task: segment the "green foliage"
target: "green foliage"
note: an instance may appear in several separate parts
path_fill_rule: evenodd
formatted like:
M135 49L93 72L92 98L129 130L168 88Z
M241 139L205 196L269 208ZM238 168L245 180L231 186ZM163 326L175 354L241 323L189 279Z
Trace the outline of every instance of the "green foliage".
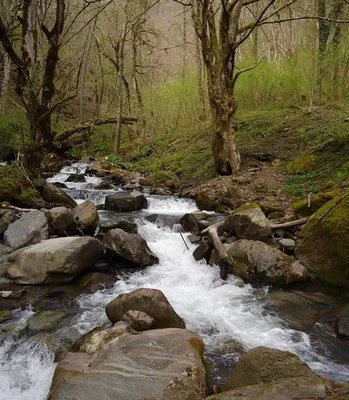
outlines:
M39 194L33 187L21 170L17 167L14 163L13 165L0 166L0 201L7 201L15 205L22 206L26 206L30 207L36 200L40 198Z
M316 179L318 176L316 172L310 172L300 175L290 175L287 179L285 184L284 191L288 194L294 197L298 197L306 195L319 191L319 183Z
M334 169L332 173L332 178L336 181L344 181L348 179L349 179L349 162L345 163L345 164Z
M121 160L122 159L114 154L110 154L106 156L106 160L107 160L113 164L114 165L119 165L121 161Z
M25 141L27 132L26 127L27 122L25 115L23 111L16 108L10 108L5 113L0 116L0 155L6 155L7 152L12 149L18 149L21 140Z

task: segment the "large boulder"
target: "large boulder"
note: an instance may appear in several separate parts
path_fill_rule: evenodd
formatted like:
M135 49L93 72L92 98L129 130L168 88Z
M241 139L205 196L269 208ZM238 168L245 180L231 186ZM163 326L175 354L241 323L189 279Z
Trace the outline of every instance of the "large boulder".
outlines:
M33 210L33 211L23 214L19 220L12 223L8 227L4 234L4 244L14 249L18 249L29 245L37 243L48 238L49 237L48 222L44 212L37 210Z
M99 217L97 209L94 203L90 201L86 201L80 204L73 209L75 219L77 223L78 227L83 233L87 234L94 235L99 222Z
M123 191L125 192L119 192L115 194L106 197L105 204L105 209L113 211L126 212L139 210L148 208L148 202L142 193L137 191L129 192Z
M71 236L75 234L77 230L77 224L74 218L73 212L71 210L64 207L57 207L53 208L47 212L47 217L50 225L53 231L60 236L64 235Z
M103 242L107 249L116 255L134 264L144 267L148 266L153 265L159 262L158 258L149 248L145 240L138 234L131 234L124 231L120 229L114 229L109 231L104 235Z
M300 232L296 246L296 255L302 263L308 267L310 273L318 279L328 284L336 286L349 288L349 276L348 272L349 264L349 253L348 249L349 237L349 191L345 191L342 195L327 203L314 214Z
M200 337L194 333L183 329L174 329L154 330L138 333L128 331L128 324L121 322L106 330L95 329L77 342L74 346L75 353L70 353L57 365L48 399L53 400L69 400L73 399L96 400L106 399L129 400L142 400L146 399L167 400L201 400L205 397L206 385L206 372L203 360L203 352L204 346Z
M319 378L306 378L301 377L295 378L281 379L273 382L263 383L249 386L245 386L238 389L231 390L220 394L207 397L206 400L231 400L240 398L246 400L280 400L303 399L315 400L316 399L332 399L332 397L327 397L328 393L331 393L335 389L334 385L324 379ZM340 399L344 400L344 397Z
M31 285L50 284L55 285L64 284L72 281L75 276L85 271L101 258L104 252L103 246L98 240L88 237L68 237L46 240L38 244L27 247L16 251L5 257L0 265L0 277L6 277L19 284L27 284Z
M49 203L53 203L65 205L69 206L69 207L73 208L78 204L61 189L50 183L46 182L42 189L40 194L43 200Z
M244 354L236 366L232 374L225 385L225 390L233 390L241 387L271 382L282 379L295 378L317 378L318 376L311 370L309 366L305 363L296 355L290 352L260 346Z
M156 323L155 327L159 329L170 328L180 328L185 329L185 324L182 318L179 317L165 296L160 290L150 289L139 289L129 293L120 295L108 304L106 308L106 313L110 321L114 324L122 319L124 315L130 310L135 310L144 312L154 319Z
M243 239L260 240L264 240L268 239L271 235L271 230L269 221L264 214L260 208L256 205L246 205L239 208L232 213L225 221L223 228L224 231L232 233L239 238Z
M16 217L16 213L12 210L6 210L2 215L0 219L0 235L2 235L7 229L10 224L15 221Z
M268 284L285 285L296 282L306 281L308 277L307 269L297 261L278 250L269 246L262 242L241 239L236 242L225 246L228 254L233 261L233 267L231 267L229 272L240 277L247 282Z
M99 230L103 233L110 231L108 230L117 229L121 229L125 231L126 232L133 234L137 234L138 232L138 227L136 223L131 221L125 220L121 220L117 221L110 220L112 221L107 221L103 223L99 226Z
M199 221L204 220L210 215L204 212L194 212L192 213L188 213L183 216L180 220L180 222L182 226L186 232L190 232L196 235L198 235L201 231L200 227L198 224Z

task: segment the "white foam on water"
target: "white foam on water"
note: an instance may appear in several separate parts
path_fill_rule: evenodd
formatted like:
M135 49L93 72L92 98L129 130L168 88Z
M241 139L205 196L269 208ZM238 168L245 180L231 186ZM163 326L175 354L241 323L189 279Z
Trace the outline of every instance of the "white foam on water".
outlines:
M169 214L167 215L173 214L177 215L189 213L196 211L197 207L195 201L191 199L180 198L173 196L161 196L149 195L151 196L146 196L148 200L149 205L147 211L154 214Z
M162 290L176 311L186 322L187 328L200 334L205 343L207 352L211 354L222 354L227 357L236 357L236 343L245 351L260 346L265 346L293 352L300 356L312 368L320 374L341 382L349 380L349 365L340 365L317 353L311 343L309 336L305 333L283 327L281 320L266 311L266 289L255 290L249 285L240 286L240 281L231 275L227 281L220 280L218 267L211 267L202 262L196 262L191 255L195 247L186 240L191 251L188 251L176 229L163 228L150 223L146 223L140 226L140 233L147 241L151 249L160 258L160 263L117 282L113 289L81 297L80 304L84 311L78 324L82 333L95 327L96 321L102 324L106 322L105 311L106 304L120 294L132 291L139 288L153 288Z
M27 319L34 313L27 311L13 311L13 319L19 318L14 322L11 320L7 325L16 324L16 328L11 330L11 334L3 335L0 347L0 400L43 400L47 398L55 367L54 360L54 355L44 343L37 342L33 340L25 338L22 331L25 326ZM3 330L6 325L2 325Z
M145 222L139 222L139 231L148 243L150 248L159 258L159 264L125 277L116 283L112 289L97 292L92 295L83 295L78 300L81 307L81 312L74 323L66 329L72 339L98 326L102 326L108 323L104 307L119 294L129 292L139 288L153 288L162 290L176 311L186 322L187 328L200 334L205 343L207 353L223 358L236 360L242 352L262 345L296 353L318 373L338 382L349 381L349 365L342 365L331 361L329 354L317 344L312 343L310 337L305 333L285 328L281 320L267 311L266 288L256 289L249 285L241 285L241 281L232 276L225 282L220 279L218 267L211 267L202 262L196 262L192 256L195 246L189 242L187 233L184 237L190 250L186 248L176 226L172 229ZM46 400L55 366L52 352L47 347L27 338L21 331L32 312L19 312L15 320L20 329L0 337L0 400ZM196 210L195 203L191 200L150 196L150 213L182 214Z

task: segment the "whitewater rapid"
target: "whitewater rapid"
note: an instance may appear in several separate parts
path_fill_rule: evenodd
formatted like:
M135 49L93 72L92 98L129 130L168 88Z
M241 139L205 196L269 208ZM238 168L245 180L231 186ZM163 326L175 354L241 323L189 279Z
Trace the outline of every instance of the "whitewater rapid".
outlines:
M80 311L70 325L51 334L61 339L68 338L71 342L97 326L109 326L104 307L119 294L129 292L139 288L153 288L162 290L178 314L185 320L187 328L201 335L205 343L207 359L212 363L212 373L216 382L221 383L233 368L234 364L245 351L261 345L293 352L300 356L306 363L318 373L338 382L349 381L349 366L331 361L331 353L320 343L316 342L305 333L286 328L284 322L268 310L269 303L267 298L268 288L254 288L250 285L244 285L240 279L230 276L227 281L221 281L218 267L212 267L203 262L196 262L191 254L196 248L188 239L189 234L180 235L180 225L166 226L166 219L160 217L155 224L147 221L143 218L152 214L168 216L174 221L184 214L196 210L195 201L168 196L148 196L149 209L127 215L135 217L139 227L139 233L144 237L152 251L159 257L160 263L138 272L124 275L112 289L100 291L92 295L83 295L78 298ZM54 355L45 342L28 338L25 332L26 321L34 313L30 310L14 312L11 321L1 325L0 342L0 400L46 400L55 367ZM86 188L88 183L83 183L83 188L77 184L67 191L80 201L89 199L97 204L110 192L100 191ZM87 165L77 164L60 171L51 181L64 181L69 173L84 174ZM120 214L100 211L101 220L120 218Z

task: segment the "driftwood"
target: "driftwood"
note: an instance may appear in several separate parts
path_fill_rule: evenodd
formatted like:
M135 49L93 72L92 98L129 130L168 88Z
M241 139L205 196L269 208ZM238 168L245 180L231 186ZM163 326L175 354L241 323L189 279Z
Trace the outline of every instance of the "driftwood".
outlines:
M62 142L66 140L75 134L80 133L84 131L88 131L90 129L94 126L99 126L109 124L114 124L118 122L118 118L109 118L105 119L96 119L88 121L83 122L57 136L55 140L57 142ZM121 121L123 125L131 125L137 122L137 118L129 117L123 117Z
M233 267L233 261L229 256L218 234L218 229L224 224L224 220L220 222L212 225L200 232L202 234L208 233L212 241L214 247L218 254L220 260L219 264L220 270L220 275L221 279L226 280L229 271L229 267Z
M271 224L270 227L272 230L281 229L303 225L307 222L309 218L306 217L304 218L289 222L280 224Z
M30 212L34 210L35 209L28 209L16 207L5 203L1 203L0 206L1 209L5 209L12 210L18 212Z

